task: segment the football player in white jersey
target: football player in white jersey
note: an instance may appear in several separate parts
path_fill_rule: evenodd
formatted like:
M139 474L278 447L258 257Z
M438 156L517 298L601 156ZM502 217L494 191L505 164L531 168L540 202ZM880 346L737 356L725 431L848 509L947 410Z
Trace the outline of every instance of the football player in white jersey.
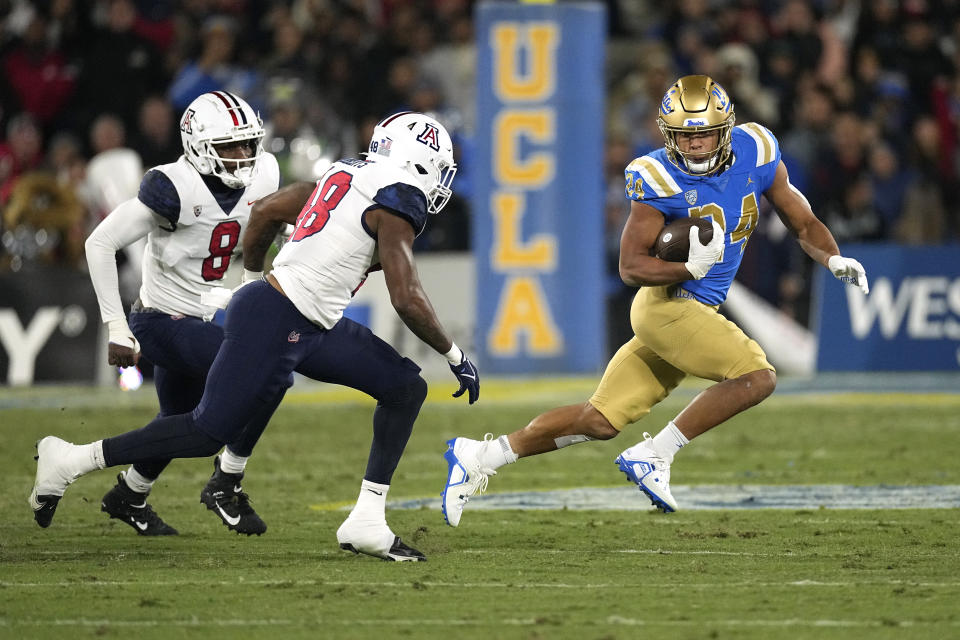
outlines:
M224 341L209 374L203 397L196 410L184 415L158 418L140 430L79 446L49 435L38 443L37 479L30 499L38 518L49 524L65 488L80 475L116 464L137 463L161 450L167 458L207 456L237 436L249 415L266 410L294 371L317 380L345 385L363 391L376 399L370 455L355 507L336 533L341 549L396 561L426 560L422 553L404 544L385 522L385 497L428 388L417 366L363 326L342 316L345 307L371 271L382 269L391 301L402 320L421 340L446 357L460 385L455 398L466 393L471 404L479 398L479 372L441 325L420 283L412 253L413 239L423 230L429 215L438 213L449 200L455 169L451 139L440 123L424 114L405 112L387 118L375 127L367 158L336 161L317 183L293 183L256 203L243 244L245 269L253 273L262 269L264 254L276 230L286 222L297 226L275 261L275 269L263 279L241 286L228 305Z
M263 126L259 116L245 101L223 90L200 95L187 107L180 122L184 154L175 162L155 167L142 178L137 197L121 204L95 229L86 242L87 261L104 321L109 329L108 363L122 367L136 365L142 352L154 365L155 383L160 405L159 417L191 412L201 399L207 374L223 339L223 327L209 322L220 305L214 295L241 243L254 202L279 188L279 169L276 159L262 149ZM267 526L252 508L240 484L248 457L286 389L278 389L268 408L251 417L242 433L215 460L215 471L200 498L232 531L262 535ZM117 485L102 499L102 510L134 528L141 535L172 535L178 532L159 518L145 499L154 482L170 460L163 456L138 462L119 475ZM121 307L115 252L145 237L147 242L142 264L142 288L127 320Z

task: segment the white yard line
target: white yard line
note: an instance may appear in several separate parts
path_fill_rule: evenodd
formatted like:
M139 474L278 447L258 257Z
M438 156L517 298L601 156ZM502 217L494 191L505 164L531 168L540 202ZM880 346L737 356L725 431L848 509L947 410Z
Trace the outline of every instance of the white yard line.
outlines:
M744 485L728 485L672 486L672 492L681 510L756 509L784 509L797 510L838 509L951 509L960 508L960 485L872 486L832 485ZM487 494L471 498L466 510L512 509L529 510L651 510L650 502L635 488L630 486L613 488L586 488ZM387 507L399 509L441 508L438 498L391 501Z

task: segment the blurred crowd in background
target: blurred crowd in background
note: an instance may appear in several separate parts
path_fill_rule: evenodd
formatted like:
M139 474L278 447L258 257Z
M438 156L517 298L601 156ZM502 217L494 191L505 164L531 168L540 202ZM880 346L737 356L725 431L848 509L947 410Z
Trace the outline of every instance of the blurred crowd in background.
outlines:
M196 95L223 88L246 98L262 115L267 129L264 147L278 156L284 182L315 179L334 159L363 152L374 124L386 114L405 109L432 112L451 130L461 167L454 185L456 198L418 240L417 250L469 250L470 167L475 115L474 3L466 0L0 0L0 207L3 211L0 271L17 270L32 262L55 262L84 268L83 242L90 230L119 202L135 195L141 174L152 166L174 161L181 154L178 117ZM617 280L618 239L628 210L622 171L631 159L663 145L655 119L662 96L675 77L690 73L708 73L725 87L735 102L737 122L761 122L776 134L792 179L842 244L881 241L934 245L960 240L960 73L960 1L837 0L608 0L606 204L608 291L613 306L622 306L632 293ZM807 322L812 267L768 206L739 275L745 284L802 323Z

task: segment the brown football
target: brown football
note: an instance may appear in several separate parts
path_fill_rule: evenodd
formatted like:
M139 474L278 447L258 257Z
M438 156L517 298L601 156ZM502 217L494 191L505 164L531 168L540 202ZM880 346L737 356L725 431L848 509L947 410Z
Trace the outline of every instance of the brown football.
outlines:
M653 255L665 261L678 262L687 262L689 250L689 230L694 224L700 228L699 238L701 243L709 242L713 236L713 230L711 220L704 218L688 218L678 219L664 226L655 243L653 250Z

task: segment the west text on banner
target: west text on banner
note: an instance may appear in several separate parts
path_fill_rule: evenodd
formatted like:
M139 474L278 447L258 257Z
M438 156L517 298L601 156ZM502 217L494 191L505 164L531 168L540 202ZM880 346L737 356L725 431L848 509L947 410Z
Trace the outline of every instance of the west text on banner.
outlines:
M477 7L478 85L478 110L473 180L473 242L477 265L477 355L483 369L495 373L594 372L604 363L605 319L603 280L603 104L605 7L598 3L567 3L544 5L486 2Z
M819 270L815 300L815 330L818 337L818 370L826 371L960 371L960 246L926 247L910 247L890 245L862 245L841 248L841 255L855 256L864 266L870 280L870 292L866 296L856 287L839 282L824 269Z

